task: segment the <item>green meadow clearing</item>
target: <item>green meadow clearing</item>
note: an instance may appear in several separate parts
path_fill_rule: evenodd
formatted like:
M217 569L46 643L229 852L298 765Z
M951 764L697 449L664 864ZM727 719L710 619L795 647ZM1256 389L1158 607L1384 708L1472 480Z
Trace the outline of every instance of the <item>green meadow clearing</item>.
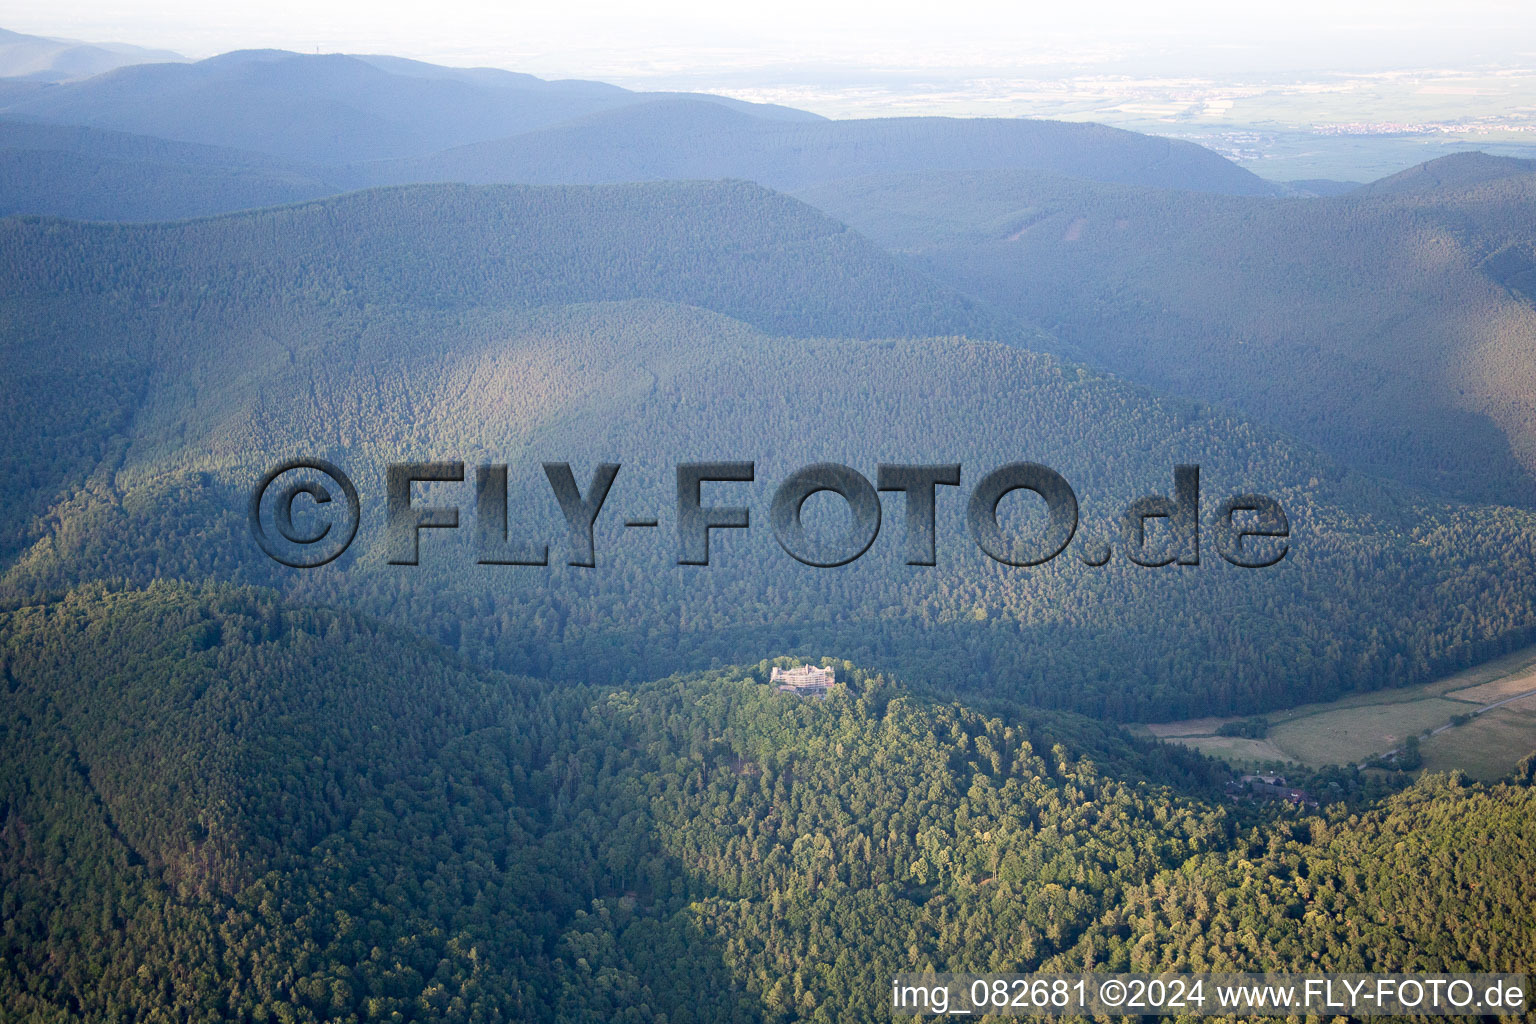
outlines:
M1411 736L1420 736L1425 769L1437 771L1462 770L1474 778L1493 779L1506 774L1524 757L1536 749L1536 648L1527 648L1494 661L1418 686L1354 695L1332 702L1304 705L1264 715L1269 724L1267 735L1258 739L1216 735L1223 724L1239 719L1211 717L1138 726L1147 734L1193 748L1241 767L1286 760L1313 767L1352 763L1398 748ZM1470 716L1464 724L1452 725L1457 716Z

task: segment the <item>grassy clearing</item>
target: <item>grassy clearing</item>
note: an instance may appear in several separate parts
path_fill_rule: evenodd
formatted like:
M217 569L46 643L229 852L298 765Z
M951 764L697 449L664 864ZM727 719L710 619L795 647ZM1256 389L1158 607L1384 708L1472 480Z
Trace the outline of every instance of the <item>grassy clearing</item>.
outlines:
M1492 780L1507 774L1525 755L1536 749L1536 696L1531 696L1480 715L1466 724L1446 731L1424 741L1420 747L1426 770L1445 771L1459 768L1474 778Z
M1297 759L1265 738L1260 740L1238 737L1195 736L1191 737L1172 737L1173 741L1182 743L1210 756L1218 758L1236 767L1251 767L1278 761L1293 761Z
M1536 647L1527 649L1419 686L1352 695L1333 702L1305 705L1266 714L1271 729L1263 740L1215 736L1217 729L1234 718L1212 717L1140 726L1139 732L1173 742L1178 742L1241 767L1281 760L1317 767L1358 762L1401 746L1407 738L1444 726L1456 716L1536 688ZM1535 695L1473 717L1472 721L1422 741L1425 767L1431 770L1461 769L1478 778L1496 778L1506 773L1536 746L1536 699Z
M1409 737L1446 724L1452 717L1470 711L1470 705L1438 698L1378 704L1341 708L1290 721L1271 729L1269 740L1297 760L1310 765L1351 763L1373 754L1380 754L1400 746Z
M1451 699L1467 701L1478 704L1488 704L1516 694L1536 689L1536 667L1529 667L1508 677L1449 692L1444 695Z
M1178 722L1162 723L1152 723L1139 727L1151 735L1164 739L1205 736L1213 734L1220 725L1232 719L1216 717L1205 717Z

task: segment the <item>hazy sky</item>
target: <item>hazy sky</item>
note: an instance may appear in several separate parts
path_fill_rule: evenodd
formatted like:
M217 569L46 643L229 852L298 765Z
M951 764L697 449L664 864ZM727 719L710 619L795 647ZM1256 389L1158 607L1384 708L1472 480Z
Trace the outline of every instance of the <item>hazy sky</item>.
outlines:
M260 4L222 5L200 0L71 0L46 6L31 0L0 0L0 26L23 32L171 48L197 58L242 47L265 46L305 51L384 52L454 64L483 64L552 75L600 77L623 82L705 79L755 69L798 69L849 81L930 69L1100 68L1131 73L1205 73L1350 67L1363 69L1477 62L1529 62L1536 51L1536 5L1526 0L1401 0L1361 3L1303 0L1263 4L1186 0L1164 3L1117 0L1061 0L1043 3L780 0L755 5L680 0L489 3L478 0L269 0Z

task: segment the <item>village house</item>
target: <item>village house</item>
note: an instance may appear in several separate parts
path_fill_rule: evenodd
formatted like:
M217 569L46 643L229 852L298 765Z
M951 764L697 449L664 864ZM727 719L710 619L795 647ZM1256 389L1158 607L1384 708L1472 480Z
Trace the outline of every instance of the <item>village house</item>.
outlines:
M1300 806L1317 806L1318 802L1305 790L1289 785L1284 776L1275 774L1248 774L1228 783L1226 789L1229 795L1236 799L1242 796L1253 798L1281 799Z

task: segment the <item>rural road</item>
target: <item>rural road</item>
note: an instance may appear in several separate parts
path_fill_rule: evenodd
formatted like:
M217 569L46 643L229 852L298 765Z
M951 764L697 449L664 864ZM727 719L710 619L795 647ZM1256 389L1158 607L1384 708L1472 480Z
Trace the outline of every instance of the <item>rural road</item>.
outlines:
M1536 689L1531 689L1502 699L1498 701L1477 707L1466 713L1469 717L1475 717L1487 712L1536 694ZM1457 726L1455 722L1448 722L1424 734L1426 738L1435 736ZM1384 758L1392 757L1402 752L1402 746L1391 749L1377 756Z
M1475 716L1536 694L1536 689L1531 689L1489 704L1481 706L1467 713L1471 716ZM1436 728L1426 735L1434 736L1455 726L1449 722Z

